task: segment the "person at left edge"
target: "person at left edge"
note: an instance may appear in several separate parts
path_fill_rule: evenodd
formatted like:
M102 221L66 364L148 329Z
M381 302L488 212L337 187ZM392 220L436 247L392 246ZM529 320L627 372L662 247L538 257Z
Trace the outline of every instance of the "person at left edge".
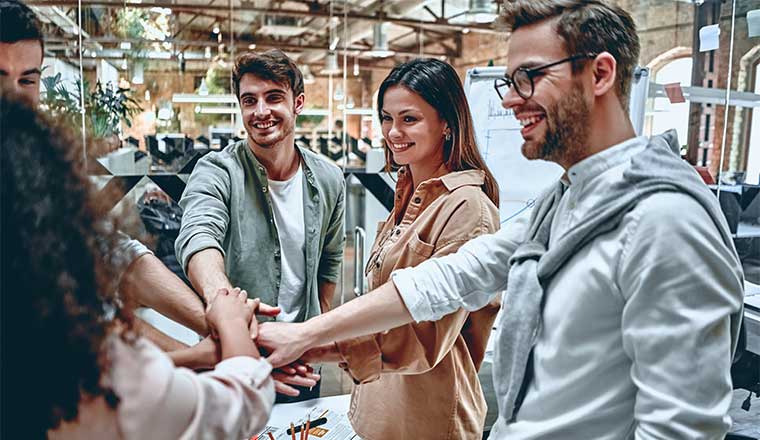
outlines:
M219 288L239 287L282 310L276 319L283 322L300 322L318 315L329 308L335 289L343 254L344 236L344 178L339 168L325 158L295 146L295 123L305 104L303 77L296 65L280 50L271 50L261 53L247 52L237 59L233 73L233 87L239 101L247 138L208 155L199 161L190 177L180 202L184 212L180 231L175 246L178 259L196 290L211 304ZM317 396L320 388L316 386L310 390L302 387L299 400ZM286 396L278 395L279 401L287 401Z

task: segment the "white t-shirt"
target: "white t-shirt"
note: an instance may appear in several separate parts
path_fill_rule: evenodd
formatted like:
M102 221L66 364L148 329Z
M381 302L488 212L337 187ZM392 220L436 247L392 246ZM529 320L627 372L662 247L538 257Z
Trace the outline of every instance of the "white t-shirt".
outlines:
M303 203L303 174L302 167L300 164L294 176L285 181L269 180L270 195L272 202L274 218L278 233L280 246L281 278L278 302L281 312L277 317L276 321L291 322L295 321L304 306L305 296L305 275L306 271L305 250L305 229Z

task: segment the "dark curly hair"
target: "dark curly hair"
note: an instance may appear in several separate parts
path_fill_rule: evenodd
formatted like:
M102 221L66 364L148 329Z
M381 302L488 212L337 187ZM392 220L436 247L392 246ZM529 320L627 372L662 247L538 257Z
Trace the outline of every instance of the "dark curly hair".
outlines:
M41 24L37 16L29 7L19 0L0 0L0 42L7 43L14 43L24 40L37 40L43 48L44 53L44 42Z
M131 317L119 308L114 294L116 277L108 264L108 249L114 249L116 225L107 220L106 210L95 201L93 189L84 172L81 157L81 145L71 133L17 100L0 91L0 171L2 176L0 221L2 253L1 292L2 317L0 324L2 339L2 438L45 438L47 429L55 429L62 422L77 419L79 401L86 397L104 396L110 407L116 407L118 400L114 393L101 383L101 374L109 368L103 345L115 321L124 323L131 329Z

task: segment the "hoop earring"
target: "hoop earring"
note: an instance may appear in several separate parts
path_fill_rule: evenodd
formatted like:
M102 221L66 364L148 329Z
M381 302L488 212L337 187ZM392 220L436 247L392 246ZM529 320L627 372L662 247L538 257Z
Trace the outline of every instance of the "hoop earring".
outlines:
M451 139L451 134L449 131L447 134L446 132L445 139L446 141L450 141Z

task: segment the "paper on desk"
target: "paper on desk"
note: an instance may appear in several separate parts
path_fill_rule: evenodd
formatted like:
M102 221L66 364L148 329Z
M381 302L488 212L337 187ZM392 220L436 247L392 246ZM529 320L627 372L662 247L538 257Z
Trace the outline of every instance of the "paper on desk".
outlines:
M704 52L714 50L719 47L719 43L720 29L718 24L714 24L716 25L711 25L702 27L699 31L699 36L700 42L699 51Z
M312 420L322 417L326 417L327 421L325 424L309 429L309 439L320 440L362 440L353 430L346 414L341 414L325 408L315 407L304 414L301 418L293 421L294 425L301 426L306 422L306 417L310 414ZM267 433L271 432L276 440L291 440L292 436L287 433L289 426L268 426L257 436L258 440L269 440ZM300 439L300 431L296 435L296 439Z

